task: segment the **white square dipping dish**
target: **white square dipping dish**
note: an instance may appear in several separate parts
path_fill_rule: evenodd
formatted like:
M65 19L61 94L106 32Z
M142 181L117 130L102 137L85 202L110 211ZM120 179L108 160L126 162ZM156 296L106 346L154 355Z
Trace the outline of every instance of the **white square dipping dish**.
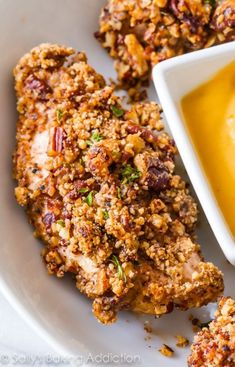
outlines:
M228 226L218 205L200 161L184 122L183 112L181 106L181 101L184 96L202 84L208 81L218 72L231 62L235 60L235 41L230 43L176 57L163 62L155 66L153 70L153 78L155 86L169 126L188 174L211 227L226 257L231 264L235 265L235 243L234 238Z

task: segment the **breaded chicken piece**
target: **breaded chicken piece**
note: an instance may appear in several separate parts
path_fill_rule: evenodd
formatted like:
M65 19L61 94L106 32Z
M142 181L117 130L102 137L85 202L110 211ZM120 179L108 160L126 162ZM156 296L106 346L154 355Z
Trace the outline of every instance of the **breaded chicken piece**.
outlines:
M44 44L35 48L20 60L14 71L19 119L17 126L17 144L14 157L15 175L18 185L14 191L19 204L25 207L31 222L36 229L36 234L46 243L43 254L49 273L62 277L65 272L75 273L77 289L93 300L93 312L102 323L110 323L116 320L117 312L122 309L158 315L170 312L174 306L183 309L198 307L216 299L223 289L222 273L212 264L204 262L198 244L194 242L193 232L197 217L197 207L184 181L176 174L174 160L176 149L173 141L165 132L157 132L162 129L161 110L155 103L137 104L127 111L122 108L119 98L113 94L113 89L105 84L104 78L88 65L85 55L70 48L56 45Z
M233 40L235 36L235 0L229 0L216 1L192 0L107 0L106 6L101 10L99 31L95 35L102 45L109 53L111 57L115 59L115 67L118 74L118 78L122 86L128 89L130 96L134 98L141 97L141 93L138 93L138 86L149 80L152 66L163 60L195 50L206 48L213 45Z
M217 311L215 313L215 319L210 323L208 328L204 328L195 336L193 344L191 348L191 354L188 360L188 367L235 367L235 301L229 297L222 297L219 302Z

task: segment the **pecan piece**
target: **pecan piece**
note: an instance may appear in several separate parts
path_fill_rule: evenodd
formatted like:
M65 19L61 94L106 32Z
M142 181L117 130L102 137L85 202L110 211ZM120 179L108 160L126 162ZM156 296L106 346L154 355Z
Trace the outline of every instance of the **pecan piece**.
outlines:
M156 143L158 140L158 136L155 134L150 130L144 127L142 127L139 125L131 123L128 123L127 128L126 126L126 131L131 134L137 134L138 132L140 133L140 137L144 139L146 142L151 143Z
M49 141L47 153L50 156L54 156L61 152L63 148L63 128L59 127L53 127L50 129L49 136Z
M32 93L35 97L43 100L47 99L47 95L48 93L52 93L52 90L50 86L43 80L38 79L35 75L31 74L32 75L29 75L25 81L25 85L26 89Z
M45 225L47 232L50 228L52 223L55 222L55 217L54 213L50 213L50 212L46 214L45 214L43 218L43 222Z
M168 168L163 164L157 156L152 156L147 153L142 153L144 154L139 154L135 156L134 162L136 166L141 173L141 183L151 189L157 191L166 189L169 185L170 177Z

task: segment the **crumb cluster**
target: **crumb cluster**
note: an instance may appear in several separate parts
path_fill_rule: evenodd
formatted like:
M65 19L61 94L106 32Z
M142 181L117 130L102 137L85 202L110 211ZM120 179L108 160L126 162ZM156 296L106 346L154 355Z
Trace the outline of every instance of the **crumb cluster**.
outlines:
M163 356L168 357L172 357L174 353L174 350L172 348L165 344L163 344L159 350L159 351Z
M177 340L176 346L180 348L184 348L188 346L189 342L189 340L183 336L182 335L178 335L176 336Z

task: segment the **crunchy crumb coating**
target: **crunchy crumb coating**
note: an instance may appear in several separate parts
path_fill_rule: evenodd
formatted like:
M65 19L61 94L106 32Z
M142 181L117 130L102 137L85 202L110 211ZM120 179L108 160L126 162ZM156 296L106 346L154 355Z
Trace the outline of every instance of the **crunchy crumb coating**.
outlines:
M208 328L204 328L195 336L193 345L191 347L191 354L188 359L188 367L235 367L235 301L229 297L222 297L219 302L217 311L215 313L215 319L210 323Z
M151 67L163 60L185 53L228 41L234 40L235 34L235 0L229 0L216 1L193 0L108 0L100 15L100 26L99 30L95 35L102 45L109 53L111 57L115 59L115 66L121 85L127 88L131 97L135 98L135 88L146 82L150 78ZM136 95L142 97L137 91Z
M43 254L49 273L62 277L65 272L74 272L78 289L93 300L93 311L96 317L105 324L116 320L117 312L122 309L158 315L172 311L174 306L184 309L200 306L216 299L223 289L222 273L212 264L204 262L198 244L193 241L193 232L197 218L197 207L184 181L176 174L174 160L176 149L174 142L162 129L161 108L153 102L134 105L128 112L123 109L112 88L106 85L104 79L88 65L85 55L70 48L56 45L44 44L35 48L20 60L14 71L19 117L17 125L17 145L14 157L15 175L18 185L14 191L19 204L25 207L37 234L45 243Z

